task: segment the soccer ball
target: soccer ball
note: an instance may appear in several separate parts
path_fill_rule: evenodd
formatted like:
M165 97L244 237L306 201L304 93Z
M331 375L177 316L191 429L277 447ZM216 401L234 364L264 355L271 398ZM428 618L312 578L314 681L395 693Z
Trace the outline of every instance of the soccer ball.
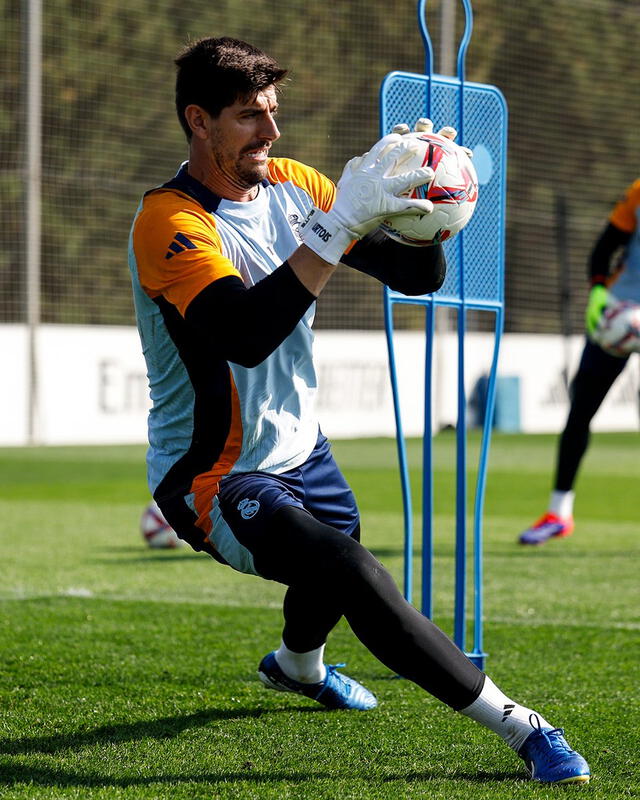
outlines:
M140 524L140 529L143 537L149 547L154 548L174 548L181 545L182 541L171 527L163 515L156 502L152 500L145 508L141 517Z
M430 184L418 187L405 195L417 199L428 199L435 205L432 213L420 215L406 213L393 216L383 221L381 228L387 236L406 245L417 246L428 246L441 243L458 233L469 221L474 213L478 196L478 182L477 175L467 151L446 137L436 133L426 132L417 134L406 134L415 138L420 144L412 158L401 162L390 174L397 174L430 165L436 175Z
M604 309L599 323L592 337L595 342L607 352L618 357L624 357L634 352L640 352L640 305L632 301L617 301Z

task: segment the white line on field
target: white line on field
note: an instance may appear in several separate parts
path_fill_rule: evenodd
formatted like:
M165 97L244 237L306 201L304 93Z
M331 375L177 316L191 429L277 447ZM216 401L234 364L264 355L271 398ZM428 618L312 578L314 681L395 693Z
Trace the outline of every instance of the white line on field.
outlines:
M219 598L212 596L173 596L146 594L119 594L104 592L96 592L83 587L68 587L70 588L51 592L33 592L17 589L10 593L6 591L0 593L0 602L30 600L56 599L65 597L122 602L132 602L203 605L256 608L282 608L282 601L262 601L255 604Z

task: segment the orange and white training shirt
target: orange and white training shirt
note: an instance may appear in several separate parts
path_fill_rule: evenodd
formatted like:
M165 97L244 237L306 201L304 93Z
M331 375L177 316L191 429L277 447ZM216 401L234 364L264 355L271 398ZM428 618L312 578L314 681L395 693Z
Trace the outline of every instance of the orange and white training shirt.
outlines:
M640 303L640 178L627 187L624 198L617 203L608 219L615 227L624 232L632 235L627 245L621 268L610 287L617 300L631 300Z
M312 358L314 304L309 308L290 335L258 365L248 368L219 358L215 342L203 340L185 321L185 313L196 296L212 283L228 276L238 276L249 288L277 269L300 246L299 227L314 206L326 211L334 204L335 184L313 169L290 159L269 160L268 179L262 182L255 200L237 203L218 197L188 174L186 162L172 181L147 193L140 203L130 234L129 259L138 328L146 361L152 405L149 416L148 482L155 497L182 503L205 534L210 530L209 514L220 479L230 473L260 471L278 474L303 464L316 444L319 429L313 406L317 383Z

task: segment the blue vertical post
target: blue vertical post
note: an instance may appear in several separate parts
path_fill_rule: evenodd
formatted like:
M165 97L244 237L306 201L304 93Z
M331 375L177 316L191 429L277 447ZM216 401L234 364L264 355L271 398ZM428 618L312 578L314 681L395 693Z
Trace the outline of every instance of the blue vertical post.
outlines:
M422 560L421 579L422 597L421 612L430 619L433 615L434 584L433 577L434 549L433 513L425 513L425 509L433 509L434 496L433 483L433 387L432 382L436 316L434 302L427 302L425 306L425 368L422 477L423 510L422 519Z
M388 358L390 371L392 378L391 384L396 428L396 438L398 458L400 473L404 526L404 575L404 595L408 602L413 602L413 512L409 473L406 450L406 444L403 431L396 366L393 335L387 335ZM393 315L393 305L390 293L384 292L384 310L385 328L388 332L394 330Z
M433 75L433 49L425 17L427 0L418 0L419 27L425 49L425 75L392 71L385 77L380 90L380 135L384 135L400 122L412 123L421 116L433 119L436 128L450 124L458 129L458 141L475 151L480 190L478 205L470 224L452 240L443 244L449 269L442 288L430 296L408 297L384 287L384 309L404 516L404 596L412 603L414 538L412 497L402 419L394 334L394 305L421 305L425 312L425 361L422 478L423 507L422 528L421 611L431 618L434 612L433 437L433 374L436 308L443 306L457 311L457 381L455 552L455 569L453 637L455 642L482 669L485 661L482 630L483 610L482 520L500 341L503 329L507 111L503 96L495 87L465 81L465 58L472 31L471 0L462 0L466 22L457 55L457 76ZM465 345L468 309L493 313L496 319L474 501L473 531L469 537L467 521L467 417ZM467 566L470 546L473 560L473 646L466 648L468 579Z

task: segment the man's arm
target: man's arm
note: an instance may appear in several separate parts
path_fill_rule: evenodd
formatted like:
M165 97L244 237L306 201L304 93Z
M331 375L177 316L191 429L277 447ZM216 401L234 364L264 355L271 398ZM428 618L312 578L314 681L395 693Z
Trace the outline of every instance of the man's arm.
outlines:
M331 264L324 260L312 250L303 244L289 257L288 264L302 285L317 298L336 269L336 265Z
M303 280L317 288L329 279L322 271L332 272L333 268L320 260L323 267L315 264L316 255L302 253L298 258L294 252L292 258L297 264L296 269L287 262L253 286L247 288L239 277L229 275L212 282L189 303L185 313L185 321L213 344L222 358L245 367L256 366L272 353L290 334L316 297L295 272L302 272Z
M624 231L611 223L609 223L598 238L592 250L588 266L588 274L591 287L585 311L585 324L587 333L593 337L600 322L604 310L610 302L610 296L607 288L608 280L618 265L613 263L613 258L629 241L632 234Z
M348 163L338 184L335 202L327 213L315 209L302 227L303 244L279 268L250 288L246 288L239 277L228 275L212 282L192 299L185 311L185 320L216 346L217 352L227 360L248 367L256 366L275 350L293 330L307 309L320 293L352 240L361 238L379 226L381 220L390 215L411 210L415 213L428 213L432 208L430 201L401 196L410 189L433 179L433 171L426 166L390 178L386 176L390 166L412 149L412 142L393 134L379 140L365 156L354 158Z
M591 285L605 285L608 279L617 266L612 264L613 256L630 241L632 234L622 230L610 222L598 238L592 250L588 265L588 275Z
M247 289L239 277L228 275L212 282L192 299L185 311L185 320L216 346L217 352L227 360L248 367L256 366L275 350L293 330L307 309L320 293L353 239L360 239L377 227L386 216L411 210L415 213L428 213L432 208L430 201L408 198L400 195L415 187L433 179L433 171L426 166L389 178L386 174L392 164L412 149L412 142L397 135L390 135L380 140L366 155L351 160L346 166L337 188L336 200L327 214L316 208L302 227L303 244L276 271Z
M414 247L401 244L393 240L378 229L364 236L342 259L343 263L375 278L392 289L406 295L413 296L428 294L438 290L443 284L446 273L446 262L442 246Z
M336 268L302 245L288 260L270 275L248 289L239 277L227 276L213 282L192 300L185 313L186 322L216 344L216 348L224 359L248 367L256 366L272 353L294 329L298 322L320 293ZM436 291L444 280L446 266L441 246L415 248L402 245L390 239L379 230L357 242L343 262L376 278L396 290L408 295L420 295Z

